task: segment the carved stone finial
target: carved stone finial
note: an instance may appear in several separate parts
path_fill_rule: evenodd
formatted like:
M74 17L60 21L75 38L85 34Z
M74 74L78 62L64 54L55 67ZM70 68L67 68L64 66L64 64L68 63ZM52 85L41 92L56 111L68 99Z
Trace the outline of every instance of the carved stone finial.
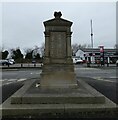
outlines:
M59 18L63 15L62 14L59 10L59 12L54 12L54 14L55 18Z

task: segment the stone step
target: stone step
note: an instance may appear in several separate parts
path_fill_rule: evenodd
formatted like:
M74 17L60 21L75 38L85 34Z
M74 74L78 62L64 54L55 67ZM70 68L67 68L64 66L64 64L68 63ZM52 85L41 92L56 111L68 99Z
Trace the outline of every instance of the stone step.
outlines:
M79 81L78 86L79 87L67 89L43 89L39 87L40 88L35 87L35 86L38 81L29 82L29 80L22 88L13 95L12 94L11 100L11 104L101 104L105 103L105 97L97 91L89 86L89 85L81 81Z
M73 117L79 117L77 118L84 117L112 117L116 116L118 113L118 108L115 103L114 103L103 95L101 94L85 83L81 81L80 81L78 85L78 89L70 89L46 90L42 90L39 88L34 87L34 83L35 85L37 83L37 79L36 81L33 80L29 81L31 80L25 82L27 83L9 98L1 105L0 106L0 112L2 112L2 117L19 118L25 117L25 118L30 116L32 118L48 118L55 117L53 118Z
M55 118L59 117L58 118L62 117L63 119L63 116L68 118L69 117L76 118L76 117L78 118L83 117L81 118L88 117L114 117L116 116L118 112L116 108L116 105L108 99L106 98L105 97L106 101L104 104L10 104L10 97L2 106L2 113L3 117L18 118L20 117L21 118L25 117L26 118L30 116L32 118L51 118L51 117Z
M13 104L101 104L105 103L105 98L102 96L93 96L85 95L81 96L77 94L70 96L64 95L66 96L62 95L50 95L52 94L48 95L50 94L46 95L45 94L43 95L38 94L36 95L31 94L29 95L25 95L23 98L23 95L21 100L21 97L12 97L11 102Z

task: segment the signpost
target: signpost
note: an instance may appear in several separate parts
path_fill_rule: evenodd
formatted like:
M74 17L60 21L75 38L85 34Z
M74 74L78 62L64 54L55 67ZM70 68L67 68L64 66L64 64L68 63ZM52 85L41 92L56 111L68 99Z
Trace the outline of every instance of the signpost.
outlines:
M92 47L91 56L91 63L94 64L95 62L95 56L93 52L93 31L92 22L92 18L90 22L91 24L91 49Z
M104 65L104 46L100 46L100 60L101 66Z

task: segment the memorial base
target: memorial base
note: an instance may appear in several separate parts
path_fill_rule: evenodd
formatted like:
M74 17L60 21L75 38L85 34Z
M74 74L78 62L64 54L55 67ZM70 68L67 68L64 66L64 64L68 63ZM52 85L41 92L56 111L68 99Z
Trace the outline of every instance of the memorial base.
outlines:
M25 85L21 88L3 103L1 106L2 117L5 118L53 118L79 118L98 117L114 117L117 115L116 110L117 112L116 104L111 101L103 95L90 86L84 82L80 80L79 79L78 86L79 87L67 89L65 88L58 89L60 88L54 89L41 89L40 86L36 87L37 80L30 80L25 83Z
M78 87L77 86L77 81L76 81L74 72L65 72L61 71L63 72L45 72L41 74L40 88L41 86L42 89L53 88L51 89L55 88L53 89L60 88L69 88L67 89L72 88Z

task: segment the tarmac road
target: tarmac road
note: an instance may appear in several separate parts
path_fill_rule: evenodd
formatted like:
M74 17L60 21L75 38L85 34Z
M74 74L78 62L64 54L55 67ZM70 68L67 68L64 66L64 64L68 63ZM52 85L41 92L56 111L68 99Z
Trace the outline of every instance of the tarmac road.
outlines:
M1 102L3 102L14 93L20 88L22 87L23 83L19 82L21 83L12 83L8 85L1 86L0 89L1 90L2 88L2 98Z
M2 98L0 101L1 102L3 102L15 92L21 87L26 80L31 79L37 78L40 77L41 70L34 68L36 69L6 69L2 71L2 79L0 79L0 84L1 82L0 86L1 96L3 97L0 97L1 98Z
M104 67L106 68L102 67L104 68L99 67L101 68L93 68L79 67L79 66L75 68L76 70L76 74L78 78L78 80L81 79L88 83L89 84L97 90L103 94L114 102L118 104L118 78L117 73L116 75L118 68L116 67L110 68Z
M78 80L81 79L85 81L96 89L102 93L110 99L118 104L118 83L116 73L116 69L118 69L114 67L110 68L88 68L84 66L84 67L81 65L76 65L75 69ZM2 79L3 86L1 86L2 88L2 96L3 98L2 103L5 100L17 90L23 85L23 82L29 79L36 78L40 76L41 70L39 69L33 68L35 69L17 69L7 70L3 70L2 75L3 78Z

